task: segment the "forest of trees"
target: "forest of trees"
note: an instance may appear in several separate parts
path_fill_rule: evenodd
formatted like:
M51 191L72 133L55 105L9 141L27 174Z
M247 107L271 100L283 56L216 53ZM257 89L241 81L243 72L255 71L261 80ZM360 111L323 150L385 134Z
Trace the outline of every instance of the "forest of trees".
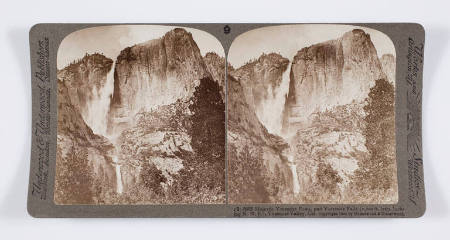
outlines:
M77 152L74 146L72 146L64 159L61 155L61 150L58 148L57 157L61 160L56 162L58 169L55 184L55 198L60 202L67 204L92 204L95 196L94 185L94 179L92 169L89 165L86 149Z
M358 192L366 194L372 194L375 199L380 192L389 192L393 193L397 191L396 171L395 130L395 110L394 87L391 83L384 79L380 79L376 81L375 86L371 88L364 110L366 114L365 119L366 126L363 133L366 139L366 147L369 153L369 157L361 160L359 163L359 168L356 172L353 180L356 186Z

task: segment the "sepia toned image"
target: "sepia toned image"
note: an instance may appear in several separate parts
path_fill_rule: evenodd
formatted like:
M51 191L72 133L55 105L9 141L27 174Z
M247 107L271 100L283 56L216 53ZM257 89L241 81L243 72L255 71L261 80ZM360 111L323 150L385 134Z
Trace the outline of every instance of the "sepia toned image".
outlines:
M385 34L374 29L345 25L306 24L263 27L243 33L234 40L228 53L227 92L227 117L228 195L230 203L361 204L395 204L398 200L395 128L395 81L396 55L393 43Z
M88 28L71 33L61 43L57 53L58 103L57 148L54 199L56 204L172 204L179 203L216 204L225 202L225 56L221 43L210 34L196 29L149 25L114 25Z

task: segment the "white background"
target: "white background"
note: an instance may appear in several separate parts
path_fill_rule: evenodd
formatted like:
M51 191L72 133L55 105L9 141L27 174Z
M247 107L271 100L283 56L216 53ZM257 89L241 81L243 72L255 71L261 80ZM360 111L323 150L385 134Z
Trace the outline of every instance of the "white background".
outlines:
M243 0L199 1L190 0L174 2L166 0L140 2L124 0L114 4L112 0L98 1L93 0L51 1L38 0L30 2L16 0L1 2L0 7L0 159L0 239L81 239L158 239L174 238L217 239L263 238L268 239L310 239L314 238L353 239L390 239L407 237L411 239L449 239L450 219L449 205L450 193L450 160L448 156L450 145L449 108L450 100L450 52L449 48L450 28L450 5L444 1L419 0L399 1L390 0L350 1L339 0L322 2L317 0L301 1L261 0L253 2ZM41 22L71 23L78 22L116 22L120 23L151 22L417 22L422 24L426 31L425 64L423 100L423 136L425 183L427 199L427 210L423 218L413 219L34 219L27 214L26 205L31 136L31 97L28 31L33 24Z

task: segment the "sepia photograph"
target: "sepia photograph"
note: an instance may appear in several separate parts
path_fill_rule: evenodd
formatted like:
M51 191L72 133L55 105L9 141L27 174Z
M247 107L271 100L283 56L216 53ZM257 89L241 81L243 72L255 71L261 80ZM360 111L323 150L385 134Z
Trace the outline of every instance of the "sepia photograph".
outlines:
M240 34L233 42L228 53L227 90L227 115L228 194L230 203L352 204L395 204L398 200L395 128L395 83L396 53L391 38L375 29L345 25L319 24L304 24L263 27Z
M56 168L54 202L61 205L76 204L189 204L217 204L225 202L225 53L220 42L209 33L195 29L153 25L114 25L86 28L69 34L60 44L57 55L58 115Z
M179 0L114 2L103 0L56 1L52 0L28 1L5 1L0 28L2 82L0 130L3 162L0 171L0 227L3 239L63 240L98 239L212 239L216 240L247 239L265 240L288 239L376 240L387 239L425 240L431 236L445 240L450 234L450 211L449 170L450 114L449 108L450 70L450 1L331 1L185 1Z

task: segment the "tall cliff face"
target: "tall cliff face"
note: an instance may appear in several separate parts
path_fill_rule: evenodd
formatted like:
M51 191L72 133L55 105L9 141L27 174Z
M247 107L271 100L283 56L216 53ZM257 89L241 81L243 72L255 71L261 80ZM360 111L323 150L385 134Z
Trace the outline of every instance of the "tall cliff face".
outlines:
M229 185L229 199L231 203L265 203L278 202L292 186L292 175L287 164L287 156L284 155L284 151L288 146L281 137L270 134L255 114L254 108L247 103L243 85L232 76L228 76L227 85L228 113L227 146L229 166L229 174L228 179Z
M395 57L391 54L384 54L380 59L382 69L387 78L387 80L395 86L395 78L396 66Z
M67 87L67 97L69 97L72 104L77 107L84 121L97 133L102 133L106 129L102 129L101 124L96 124L100 114L102 118L106 117L108 101L104 102L104 90L107 83L107 77L112 68L113 64L112 60L100 54L96 53L91 55L87 54L80 60L71 64L58 72L58 79L63 82ZM99 111L99 107L104 108ZM106 121L103 126L106 125Z
M122 50L116 61L114 76L114 94L111 102L110 115L113 121L112 125L116 125L121 122L126 122L130 120L128 117L133 115L140 111L145 111L160 105L167 105L173 103L179 99L186 99L192 96L195 88L199 83L200 79L210 76L199 49L192 37L192 35L183 29L175 29L165 34L162 38L148 41Z
M230 71L232 76L238 80L242 85L244 92L244 96L251 109L253 109L258 118L271 133L279 134L281 129L282 120L281 118L285 95L288 89L288 76L286 72L289 64L289 60L276 53L269 54L263 54L256 60L246 64L235 71Z
M385 77L375 48L369 36L362 30L356 29L346 33L341 38L317 44L301 49L296 55L293 60L290 75L290 82L288 98L286 104L288 119L285 120L291 124L306 122L310 114L316 111L322 111L330 107L347 104L353 101L360 102L366 98L371 88L375 85L375 80L380 79Z

